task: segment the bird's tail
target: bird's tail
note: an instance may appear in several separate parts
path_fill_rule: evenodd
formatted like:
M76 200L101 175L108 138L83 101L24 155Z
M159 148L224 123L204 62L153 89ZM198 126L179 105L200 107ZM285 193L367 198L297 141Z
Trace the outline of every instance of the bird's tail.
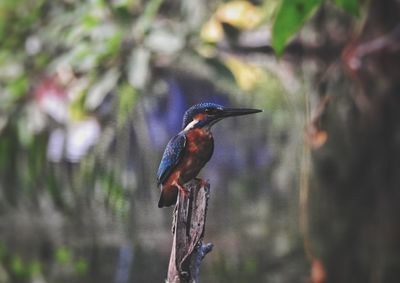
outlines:
M168 189L164 188L161 191L161 195L159 200L158 205L159 208L166 207L173 205L176 203L178 194L178 189L175 187L169 187Z

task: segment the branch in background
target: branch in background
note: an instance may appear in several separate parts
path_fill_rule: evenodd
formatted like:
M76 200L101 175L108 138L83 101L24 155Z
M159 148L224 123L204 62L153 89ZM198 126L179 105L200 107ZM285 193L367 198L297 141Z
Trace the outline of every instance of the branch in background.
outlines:
M203 185L200 182L193 180L185 186L190 190L190 196L187 198L180 194L174 211L172 233L173 231L173 242L169 265L167 282L171 283L198 282L200 265L202 260L213 248L213 244L209 243L203 246L203 241L208 203L210 188L209 184Z

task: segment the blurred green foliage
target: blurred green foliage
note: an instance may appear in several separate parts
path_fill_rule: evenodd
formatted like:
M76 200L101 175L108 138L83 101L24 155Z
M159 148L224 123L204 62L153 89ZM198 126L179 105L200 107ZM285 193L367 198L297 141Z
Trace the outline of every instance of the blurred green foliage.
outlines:
M27 259L17 254L11 253L11 251L6 248L2 242L0 245L0 262L2 266L5 266L10 273L11 278L15 278L15 282L24 282L27 280L33 280L34 283L34 278L38 278L42 274L43 270L43 263L38 259ZM65 268L72 267L74 271L78 276L82 276L86 274L88 269L88 262L85 258L81 257L74 256L73 252L67 247L63 246L56 249L54 256L58 265Z
M19 256L15 255L11 257L11 269L13 273L20 276L24 273L26 269L24 268L22 260Z
M31 260L24 258L17 254L10 253L10 252L1 241L0 246L0 264L7 267L10 272L10 276L14 277L17 282L21 282L26 279L34 277L42 272L42 263L36 259ZM0 271L0 278L4 279L8 277L1 277L3 276Z
M227 24L241 31L258 28L269 29L268 25L272 23L272 45L278 55L281 55L287 42L325 1L317 0L302 0L262 1L255 5L248 1L216 1L207 12L198 1L192 3L156 0L146 1L105 1L101 0L83 1L74 0L57 2L46 0L23 1L3 0L0 5L0 36L1 40L0 57L0 108L0 133L7 123L10 115L16 111L26 115L15 115L19 119L25 119L18 123L20 142L26 146L32 139L32 135L44 126L34 125L31 114L23 109L29 104L32 98L40 105L40 93L35 93L35 89L43 78L50 76L68 93L69 117L70 121L80 121L91 115L110 91L116 91L119 98L119 105L117 109L119 125L123 122L135 104L135 97L147 87L152 78L153 67L163 63L179 65L184 49L191 57L198 56L210 67L214 69L216 60L226 66L233 75L240 90L252 91L252 81L257 80L258 74L246 71L237 72L246 68L246 62L239 60L240 65L235 66L232 58L225 59L216 55L217 50L213 44L222 41L227 37L223 25ZM336 5L353 14L358 14L358 0L332 0ZM182 25L181 19L187 20L188 25Z
M59 247L56 251L55 255L56 259L59 264L66 264L70 263L72 258L71 251L66 247Z
M88 264L87 260L86 260L82 258L78 258L75 262L74 264L74 268L76 272L76 273L81 274L85 274L87 272L88 268Z
M87 217L92 221L90 210L101 211L103 205L120 216L131 216L133 222L138 221L132 213L133 196L139 189L139 180L146 172L141 167L154 167L155 151L147 148L149 142L145 134L138 142L143 148L133 153L129 152L131 124L135 125L138 132L145 132L147 126L143 111L156 100L167 96L165 79L159 74L168 69L172 74L178 70L211 82L220 93L230 93L229 99L245 105L253 104L267 112L271 119L273 128L286 133L290 126L299 130L302 126L293 126L292 120L301 121L295 107L303 104L303 89L292 84L294 73L283 65L278 68L274 58L263 60L240 55L235 48L240 47L240 36L251 37L253 32L267 32L256 38L260 45L273 46L277 55L282 55L287 42L325 1L319 0L208 1L196 0L60 0L33 0L27 1L1 0L0 5L0 170L0 205L5 211L14 207L26 207L33 211L62 211L65 218L81 223ZM230 274L225 282L257 281L257 275L265 271L265 266L258 258L250 257L236 265L216 251L214 270L209 276L216 282ZM36 255L25 257L0 244L0 261L10 275L32 277L47 272L47 279L53 275ZM91 263L71 245L59 246L59 242L48 252L56 268L73 270L78 276L87 274ZM73 131L84 122L93 122L100 129L87 150L75 159L66 158L67 144L72 140L79 143L89 131L85 128L75 136ZM59 159L49 160L51 135L56 132L63 137ZM358 14L358 0L332 0L336 5L353 14ZM288 162L295 168L294 154L287 150ZM245 189L234 190L241 202ZM133 159L136 167L127 169L128 160ZM94 233L89 238L95 243L101 236ZM149 180L145 179L140 183L154 186ZM262 125L266 131L269 125Z
M282 0L274 22L272 30L273 34L272 45L278 56L282 55L285 47L290 38L298 31L315 12L319 7L326 2L322 0ZM332 0L333 3L351 14L357 16L359 12L359 0Z
M273 37L272 44L277 54L280 55L283 53L285 46L290 38L296 33L311 16L316 10L323 1L321 0L283 0L275 21L273 27Z
M333 0L333 1L335 4L336 5L349 13L355 16L358 16L360 11L360 7L359 0Z
M105 143L123 132L141 97L152 91L153 86L163 85L157 73L158 68L183 68L187 72L193 72L213 81L217 87L224 91L238 94L238 100L253 100L243 92L256 93L257 104L275 113L276 120L283 120L286 99L282 96L284 90L278 77L263 67L231 54L219 54L219 42L230 41L229 34L223 26L227 24L242 32L257 29L268 29L280 1L262 1L257 4L247 1L215 1L209 7L200 1L132 1L128 0L114 1L95 0L87 1L72 0L56 2L48 0L20 1L5 0L1 2L0 23L1 44L0 49L0 151L0 161L5 177L10 171L14 185L22 187L20 191L11 191L6 195L9 200L18 201L21 190L29 191L33 197L39 191L31 187L45 187L56 203L66 205L65 193L58 184L57 169L47 165L45 161L48 148L49 136L57 129L62 131L66 141L72 138L72 129L82 121L105 121L110 124L116 122L117 129L103 134L98 146L105 149ZM112 204L123 210L125 196L117 178L112 178L112 182L100 182ZM85 165L83 170L75 170L91 184L91 170L107 170ZM112 97L110 117L103 118L101 108L108 96ZM87 157L92 160L86 164L94 164L97 157ZM71 182L70 186L83 186L83 183ZM63 148L61 161L65 160L65 153L68 149ZM114 135L105 139L104 134ZM11 187L6 181L3 187Z

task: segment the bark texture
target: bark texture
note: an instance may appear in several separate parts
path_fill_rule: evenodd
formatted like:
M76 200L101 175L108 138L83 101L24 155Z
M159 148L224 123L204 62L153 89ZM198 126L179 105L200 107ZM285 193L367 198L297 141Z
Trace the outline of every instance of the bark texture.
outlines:
M201 262L205 255L212 250L213 245L210 243L203 246L203 241L210 188L208 183L205 185L195 179L185 186L190 190L189 197L185 197L181 194L179 194L177 203L174 211L172 233L173 231L173 242L168 271L167 282L174 283L199 282L199 271Z

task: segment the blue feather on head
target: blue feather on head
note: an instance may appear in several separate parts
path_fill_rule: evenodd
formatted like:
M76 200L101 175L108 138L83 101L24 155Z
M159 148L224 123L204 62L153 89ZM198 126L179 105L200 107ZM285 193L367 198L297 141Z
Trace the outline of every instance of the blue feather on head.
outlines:
M209 102L206 102L202 103L196 104L189 108L185 113L183 119L182 129L183 129L192 121L194 116L200 113L205 111L205 109L222 109L225 107L224 106L214 103Z

